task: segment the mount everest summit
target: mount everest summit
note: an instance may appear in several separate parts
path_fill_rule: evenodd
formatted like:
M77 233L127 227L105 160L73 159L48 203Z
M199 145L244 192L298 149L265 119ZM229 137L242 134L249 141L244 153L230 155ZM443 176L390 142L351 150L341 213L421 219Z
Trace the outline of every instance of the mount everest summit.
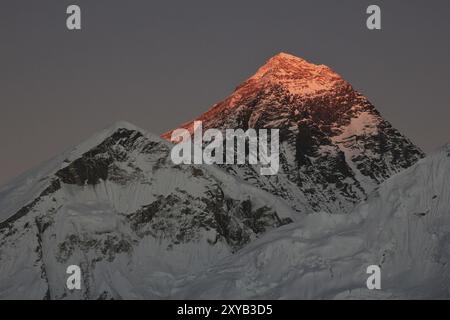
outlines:
M267 298L370 298L406 297L416 298L447 297L450 293L445 281L448 277L448 236L450 207L448 186L450 152L447 146L425 159L420 150L387 122L366 98L328 67L315 65L289 54L281 53L272 58L227 98L199 117L204 127L222 129L280 129L280 172L274 176L261 176L253 165L173 165L170 156L170 131L161 138L125 122L120 122L96 134L86 141L0 188L0 298L56 299ZM365 287L365 268L372 264L380 265L383 273L383 290L372 292ZM81 290L67 290L66 285L66 267L74 264L80 266L83 277ZM193 121L181 126L192 131Z
M259 175L256 169L250 166L227 166L226 171L260 188L268 191L282 198L298 211L316 212L322 210L332 213L347 212L357 203L362 200L380 183L392 175L410 166L423 156L422 152L387 122L364 96L354 90L350 85L331 69L322 65L317 66L297 57L284 53L280 53L272 58L251 77L243 83L227 98L196 119L202 122L204 130L211 128L223 129L234 128L249 129L276 128L280 129L280 172L272 177ZM192 132L194 121L181 125ZM162 136L170 140L171 131Z

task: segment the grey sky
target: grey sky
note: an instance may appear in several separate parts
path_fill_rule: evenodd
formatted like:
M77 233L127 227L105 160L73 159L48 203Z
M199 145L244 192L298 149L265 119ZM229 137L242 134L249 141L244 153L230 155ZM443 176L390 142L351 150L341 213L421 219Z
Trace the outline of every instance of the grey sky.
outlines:
M0 151L0 184L90 136L94 132L117 120L126 120L158 134L195 117L226 96L270 57L282 50L314 62L330 66L370 99L384 117L426 151L430 151L450 140L450 0L421 1L413 0L375 1L356 0L266 1L220 1L196 0L188 1L38 0L1 0L0 5ZM65 9L70 4L79 4L82 10L82 32L68 32L65 26ZM382 31L368 31L365 26L367 5L375 3L382 7Z

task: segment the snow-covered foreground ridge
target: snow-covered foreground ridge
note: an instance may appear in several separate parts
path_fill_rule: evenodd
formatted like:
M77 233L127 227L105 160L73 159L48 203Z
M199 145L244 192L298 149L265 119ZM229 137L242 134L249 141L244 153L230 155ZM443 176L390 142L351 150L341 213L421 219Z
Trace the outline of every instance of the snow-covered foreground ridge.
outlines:
M305 215L294 212L282 200L243 182L215 167L175 167L168 161L170 149L165 141L129 126L119 125L100 134L54 160L0 190L2 201L0 232L0 298L64 299L201 298L227 299L236 298L445 298L449 297L450 219L450 144L381 184L369 197L349 214L333 214L322 212ZM66 266L79 264L83 271L83 287L81 291L70 291L65 288ZM369 291L366 287L366 267L373 264L380 265L382 273L382 290ZM18 204L35 192L38 197L19 211L19 215L5 215L12 206L6 199L18 199ZM87 165L98 165L98 159L109 160L113 160L105 174L102 170L90 170Z
M234 255L226 258L205 272L180 283L174 291L174 296L182 298L270 298L281 299L316 298L339 299L357 298L372 299L399 298L450 298L450 143L442 149L401 173L394 176L386 181L349 215L331 215L324 213L312 214L297 222L272 231ZM366 267L373 264L381 266L381 290L367 290L366 285Z
M213 166L173 165L170 156L171 144L128 123L118 123L94 136L78 146L14 181L0 190L0 298L60 299L65 298L89 299L104 298L159 298L168 295L173 277L197 272L241 248L267 231L293 221L292 210L281 200L264 191L242 182ZM83 289L70 292L66 287L66 267L73 264L80 265L83 275Z

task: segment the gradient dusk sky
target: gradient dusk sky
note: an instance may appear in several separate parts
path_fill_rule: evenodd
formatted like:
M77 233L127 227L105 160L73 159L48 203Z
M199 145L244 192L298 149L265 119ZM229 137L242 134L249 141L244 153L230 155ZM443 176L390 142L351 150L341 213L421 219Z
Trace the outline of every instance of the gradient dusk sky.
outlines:
M412 0L368 1L362 0L228 1L193 0L189 1L85 0L1 0L0 5L0 137L0 185L49 158L82 141L98 130L118 120L127 120L158 135L194 118L231 93L235 87L252 74L269 58L282 50L315 63L328 65L366 96L388 121L428 153L450 140L450 0ZM82 9L82 30L73 32L66 29L66 6L77 3ZM366 27L366 7L376 3L382 8L382 31L369 31Z

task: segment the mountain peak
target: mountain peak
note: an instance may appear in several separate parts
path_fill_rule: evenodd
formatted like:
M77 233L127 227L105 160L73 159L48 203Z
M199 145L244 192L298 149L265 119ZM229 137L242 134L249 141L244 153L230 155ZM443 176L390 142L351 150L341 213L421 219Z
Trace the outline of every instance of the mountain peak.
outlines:
M281 63L299 64L303 64L305 63L309 64L307 61L301 58L288 53L282 52L280 52L274 56L269 59L266 64L273 65L275 65Z
M218 115L223 114L224 110L231 109L241 106L243 102L256 96L261 92L276 87L280 87L284 89L286 93L307 98L313 97L318 97L329 94L334 94L344 87L351 87L347 82L331 69L324 65L317 65L309 62L301 58L285 52L281 52L270 58L270 59L258 69L256 73L238 86L236 88L232 94L221 102L214 105L212 109L202 115L198 120L203 120L216 117ZM193 131L193 122L189 121L181 126ZM160 136L165 139L170 139L171 130Z
M291 206L300 211L304 210L305 204L308 211L347 212L359 201L363 199L380 183L392 175L410 166L423 156L422 152L388 123L368 100L335 72L326 66L313 64L305 60L286 53L280 53L270 59L251 77L243 83L226 99L216 104L209 110L195 119L203 122L202 129L276 129L280 129L280 167L282 171L277 177L283 186L296 185L298 189L283 190L283 197ZM253 173L256 168L248 167L229 169L239 177L249 177L248 182L277 194L280 190L268 186L273 183L264 177L255 177ZM193 132L194 120L181 125L188 130ZM171 131L162 136L170 140Z
M120 129L124 129L132 131L137 131L142 133L146 133L146 130L143 129L129 122L121 120L122 121L117 121L104 129L104 131L112 133Z
M145 130L129 122L125 121L117 121L98 132L94 134L89 138L84 141L69 151L70 152L66 155L68 163L78 158L83 154L88 151L96 147L115 134L122 131L131 131L135 134L144 136L151 141L167 143L160 138L160 137Z
M276 84L282 86L292 93L299 95L311 95L331 90L337 86L347 84L340 76L327 66L323 65L316 65L296 56L283 52L281 52L268 60L248 81L263 84Z

